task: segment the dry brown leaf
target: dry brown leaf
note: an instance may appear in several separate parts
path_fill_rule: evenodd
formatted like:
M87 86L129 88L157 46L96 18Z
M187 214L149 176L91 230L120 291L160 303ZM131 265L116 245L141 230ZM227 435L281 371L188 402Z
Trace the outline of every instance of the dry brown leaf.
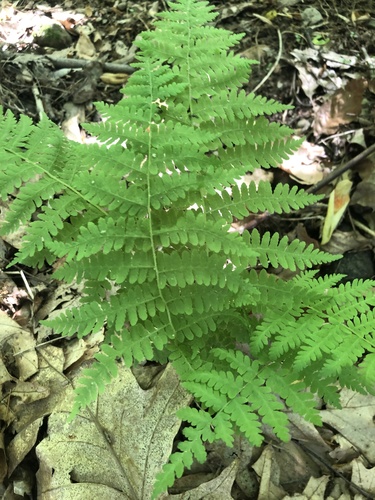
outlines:
M0 385L4 385L7 382L9 382L13 380L13 376L11 375L10 374L7 369L2 358L0 358Z
M18 376L19 380L27 380L39 370L38 361L38 356L36 350L36 341L33 334L25 329L20 332L19 331L12 337L11 343L13 350L14 359L18 370Z
M3 483L4 480L7 475L8 471L7 461L5 451L4 438L4 434L2 431L0 434L0 483Z
M370 208L375 209L375 153L365 159L357 166L357 170L362 180L358 184L355 191L352 196L351 203L353 205L359 205Z
M71 339L64 348L65 360L64 367L64 371L73 366L77 368L85 362L92 359L99 350L99 346L104 340L104 328L100 332L94 333L87 336L83 339Z
M363 96L366 86L365 79L361 78L355 80L351 80L346 84L344 88L337 90L325 103L315 110L315 118L313 127L315 135L320 135L324 134L328 135L336 133L340 125L350 123L356 120L361 112Z
M272 49L267 45L263 44L256 44L258 45L251 46L238 54L242 57L252 60L254 60L262 62L267 54L271 52Z
M16 322L7 315L4 311L0 310L0 345L4 343L8 339L23 330Z
M351 462L351 461L359 456L359 451L354 448L352 444L346 438L339 434L336 434L331 441L333 445L336 445L333 450L328 455L333 459L336 464L347 464Z
M301 496L301 500L324 500L326 497L325 493L329 482L331 478L327 475L328 476L322 476L318 478L316 477L311 477L303 492L303 495Z
M357 204L375 210L375 176L371 179L365 180L360 182L357 186L355 192L354 192L351 200L351 204Z
M335 230L330 240L324 247L324 251L333 254L343 254L349 251L359 251L364 250L369 248L371 243L367 237L363 236L357 231L350 231L346 232L338 230Z
M33 402L38 401L47 397L50 393L50 392L46 384L42 385L42 384L35 381L18 381L16 385L12 390L11 394L13 398L17 398L18 401L17 404L27 405Z
M63 105L65 112L65 117L61 125L62 130L66 138L75 142L82 143L84 142L84 134L80 127L80 123L85 122L85 108L83 105L75 104L72 102L68 102Z

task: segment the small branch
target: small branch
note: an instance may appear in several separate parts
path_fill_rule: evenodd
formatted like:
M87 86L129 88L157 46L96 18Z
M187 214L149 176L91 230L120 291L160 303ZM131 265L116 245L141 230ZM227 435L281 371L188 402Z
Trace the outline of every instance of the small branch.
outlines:
M59 58L52 55L22 54L17 54L5 51L6 52L0 52L0 60L4 63L22 63L22 59L25 58L25 64L34 60L44 64L52 63L57 69L66 68L78 69L83 68L88 64L93 62L93 60L63 58ZM127 64L113 63L103 63L103 69L105 72L116 73L126 73L131 74L136 70Z
M306 191L309 193L315 193L335 179L341 176L345 172L352 168L364 159L375 151L375 144L374 144L368 148L358 155L342 166L337 168L319 182L314 186L313 186Z
M56 68L72 68L74 69L83 68L89 63L93 62L92 60L76 59L68 59L56 58L53 56L47 56L48 60L50 60ZM127 64L107 63L103 63L103 69L105 72L116 73L132 73L136 70Z
M282 37L281 33L279 29L277 29L278 36L279 42L279 50L276 59L274 63L268 72L262 80L252 91L252 93L254 93L262 87L263 85L271 75L277 66L280 60L282 53L283 44L282 41Z

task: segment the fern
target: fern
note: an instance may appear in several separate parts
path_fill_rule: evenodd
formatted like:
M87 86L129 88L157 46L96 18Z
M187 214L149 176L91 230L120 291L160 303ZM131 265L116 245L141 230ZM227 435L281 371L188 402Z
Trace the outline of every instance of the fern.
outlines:
M297 240L291 242L275 233L261 234L255 229L242 235L228 232L233 217L242 218L250 212L283 213L315 203L319 197L285 185L265 183L236 186L234 179L260 166L266 168L275 167L299 145L287 127L268 122L266 116L290 107L240 90L248 79L251 63L229 51L242 37L208 25L216 16L206 1L182 0L168 3L171 10L162 14L154 29L139 36L136 71L128 80L122 101L115 105L96 104L105 121L85 128L99 139L94 146L68 142L57 127L44 118L36 127L24 116L17 122L9 111L0 117L0 190L2 198L13 197L1 233L11 232L21 224L28 224L26 236L14 261L37 267L63 257L64 264L54 273L57 279L82 282L84 289L81 305L48 322L58 334L83 336L106 326L106 338L94 364L83 372L72 417L96 399L116 375L118 358L130 365L146 360L173 363L184 386L196 397L201 409L185 408L178 415L189 423L179 448L161 473L155 487L155 495L170 486L194 460L205 461L204 442L222 439L229 447L238 431L255 445L262 444L262 424L268 424L280 440L289 440L287 410L291 409L317 425L321 422L314 404L314 393L339 406L338 387L350 387L362 392L374 390L375 359L373 281L359 281L337 287L342 275L318 278L313 267L337 259ZM301 271L290 281L279 279L268 270L271 265ZM247 344L248 355L237 348Z

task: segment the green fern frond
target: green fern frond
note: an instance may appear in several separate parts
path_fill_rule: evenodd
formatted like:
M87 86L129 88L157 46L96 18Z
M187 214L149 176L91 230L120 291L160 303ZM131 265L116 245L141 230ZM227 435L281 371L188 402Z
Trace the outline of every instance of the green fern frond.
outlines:
M285 184L277 184L274 189L269 183L261 181L258 186L253 181L247 187L244 183L239 187L233 186L230 191L223 190L220 195L208 196L206 206L208 206L207 213L214 216L218 213L229 220L233 216L240 219L249 215L249 213L255 213L268 211L270 213L289 213L292 209L295 210L302 208L319 200L320 196L309 195L295 186L291 188Z
M202 121L209 121L215 116L227 122L233 122L239 119L250 118L262 115L268 115L283 111L290 108L290 106L283 105L273 100L267 100L266 98L253 94L247 94L243 91L231 90L228 92L223 90L212 96L203 95L195 105L194 112Z
M105 254L122 249L127 253L131 252L136 248L142 251L148 251L150 248L150 240L145 231L147 224L146 222L136 224L135 221L132 223L127 221L126 227L129 229L124 232L125 219L120 216L115 220L109 217L105 218L99 218L95 223L90 220L86 226L81 226L75 241L62 242L58 241L48 243L48 248L60 257L66 256L68 262L74 259L78 261L91 256L101 251Z
M293 282L300 284L307 290L311 290L315 296L320 295L318 296L326 295L328 292L331 293L335 291L335 286L346 276L342 274L326 275L322 277L315 278L317 273L317 270L309 270L296 275L293 279ZM337 259L342 258L338 254Z
M194 458L201 463L205 462L207 455L205 448L202 442L202 435L207 429L210 433L210 424L212 420L210 416L204 412L198 412L194 417L192 412L186 413L189 408L176 413L181 418L186 417L198 424L192 433L192 428L188 428L183 431L187 439L179 443L177 452L172 455L168 464L164 465L163 470L157 475L152 498L156 498L160 494L166 491L168 487L172 486L176 478L180 478L183 474L185 468L191 468Z
M272 315L267 315L263 325L258 328L264 334L265 330L275 336L270 349L269 355L272 360L278 359L283 355L292 350L309 349L305 344L316 346L312 339L315 335L316 331L320 331L324 326L324 319L305 315L298 316L298 314L294 314L290 311L283 313L278 322L277 319L277 313ZM314 361L314 351L312 348L310 362ZM317 344L315 352L315 357L320 350ZM305 358L309 355L305 353ZM303 365L298 367L302 369ZM298 353L302 355L301 351Z
M351 390L363 395L374 394L375 390L374 385L368 385L367 381L363 379L362 374L358 369L357 366L347 366L338 376L339 383L341 387L345 387Z
M307 246L304 242L297 240L293 240L290 244L287 235L280 239L279 235L275 232L272 236L268 231L261 237L257 229L254 229L251 233L250 239L252 248L256 250L259 254L259 261L262 266L266 268L271 264L274 268L280 265L283 267L295 271L297 268L303 270L308 267L321 263L330 263L338 258L314 248L312 244Z
M298 141L287 137L280 140L272 139L272 146L267 142L261 145L247 143L243 145L239 145L234 148L219 149L221 163L223 169L228 169L242 166L243 170L252 172L257 168L265 168L276 167L282 163L302 142L302 140Z
M311 338L304 338L299 351L296 356L294 364L294 368L298 371L302 371L302 370L316 361L323 358L325 355L329 354L337 348L339 340L339 333L336 329L330 328L324 328L324 324L322 321L319 329L315 327L311 328L310 334Z
M362 381L368 392L374 395L375 389L375 354L373 348L370 353L368 353L363 361L359 365L359 370L357 370Z
M47 326L53 327L56 333L60 333L66 336L72 336L76 334L80 338L94 331L98 331L103 325L106 320L106 315L100 303L92 302L83 305L80 307L75 309L67 310L52 321L50 320L45 322Z
M110 381L117 376L118 370L118 366L116 362L116 358L112 356L113 348L103 343L101 352L96 355L97 362L93 364L91 368L82 369L82 375L79 380L79 384L75 389L76 393L78 396L74 403L69 419L71 420L78 415L80 411L87 407L94 401L96 401L99 395L103 394Z
M267 384L271 388L273 393L279 394L285 401L287 407L294 411L316 425L321 425L321 418L319 412L316 407L316 402L313 394L307 391L307 387L301 380L297 380L298 375L277 365L270 364L269 366L264 369L264 375L267 380Z
M263 373L259 370L259 364L256 362L251 362L250 358L246 356L240 351L225 350L217 348L211 352L220 359L224 359L229 363L230 367L242 376L245 383L240 391L240 395L250 401L250 405L253 411L259 412L263 422L271 426L277 436L282 440L286 441L290 439L289 432L287 428L287 417L283 411L284 407L271 392L269 387L265 383L266 380Z

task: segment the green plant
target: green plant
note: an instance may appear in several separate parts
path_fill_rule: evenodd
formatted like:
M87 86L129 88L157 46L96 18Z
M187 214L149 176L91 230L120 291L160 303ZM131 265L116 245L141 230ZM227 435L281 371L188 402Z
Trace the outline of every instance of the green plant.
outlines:
M44 118L36 127L24 116L17 122L9 112L2 118L0 126L0 186L3 199L15 192L2 232L9 232L29 222L27 233L15 260L35 267L64 258L65 262L55 273L56 279L84 281L82 305L48 322L58 334L83 336L106 325L106 339L94 365L84 371L72 415L96 399L117 372L117 359L122 358L128 366L146 359L172 363L186 388L195 396L200 408L184 408L178 415L191 424L184 431L186 438L163 471L156 486L155 494L167 488L194 459L205 460L204 442L222 439L230 446L235 432L241 432L256 446L262 442L262 423L270 425L279 439L289 439L287 409L291 409L316 424L321 423L314 402L314 394L339 407L338 389L344 386L360 391L373 390L375 379L375 354L372 282L359 281L335 287L342 275L319 278L311 267L337 258L299 242L255 230L241 234L228 232L233 217L241 218L253 212L285 213L315 202L319 197L279 184L273 190L269 183L237 187L233 180L258 167L277 166L299 143L291 138L291 129L268 121L264 116L289 108L238 89L247 82L251 62L229 51L242 37L206 24L216 18L206 1L181 0L168 4L171 10L162 14L153 31L144 32L138 39L137 70L130 78L124 90L124 98L114 106L98 104L104 123L85 125L88 131L98 137L98 144L87 146L66 141L59 129ZM280 279L266 269L276 265L301 272L288 282Z

